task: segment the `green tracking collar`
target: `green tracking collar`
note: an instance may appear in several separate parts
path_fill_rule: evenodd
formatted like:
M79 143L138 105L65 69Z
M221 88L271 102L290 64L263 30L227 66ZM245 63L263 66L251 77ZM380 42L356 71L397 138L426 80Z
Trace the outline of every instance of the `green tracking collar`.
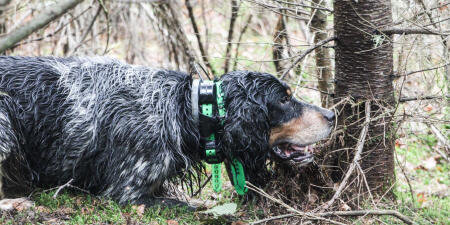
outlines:
M223 133L223 120L226 113L224 99L224 94L222 88L222 81L201 81L197 79L193 81L191 96L192 113L195 123L199 128L201 139L201 154L206 162L211 165L213 191L219 192L222 186L221 173L221 164L225 158L224 153L217 149L216 141ZM233 183L237 193L240 195L244 195L248 190L245 185L245 176L242 163L234 157L230 162Z

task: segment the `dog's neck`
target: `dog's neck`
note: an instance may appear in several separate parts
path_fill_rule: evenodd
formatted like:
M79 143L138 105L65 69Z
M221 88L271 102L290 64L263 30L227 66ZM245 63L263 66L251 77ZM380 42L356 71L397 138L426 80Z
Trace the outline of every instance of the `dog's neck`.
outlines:
M200 148L202 159L211 164L221 163L224 159L224 154L217 147L217 141L222 137L223 131L223 119L225 114L224 101L224 97L221 85L221 81L205 81L195 79L192 84L191 97L192 115L196 126L198 127L200 135Z
M192 112L195 125L198 127L200 135L200 149L202 159L208 163L212 164L212 181L214 191L218 192L221 190L222 182L220 178L221 174L221 168L220 163L224 161L225 155L222 149L217 148L217 141L221 139L224 131L224 119L225 113L224 94L221 81L214 81L193 80L191 94L191 100ZM244 195L247 191L244 171L242 163L236 158L232 157L229 161L231 175L236 192L240 195Z

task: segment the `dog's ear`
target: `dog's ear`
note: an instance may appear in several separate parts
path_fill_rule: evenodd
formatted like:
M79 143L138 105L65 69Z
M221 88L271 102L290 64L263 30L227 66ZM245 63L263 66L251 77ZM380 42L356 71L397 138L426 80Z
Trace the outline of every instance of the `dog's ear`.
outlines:
M266 153L268 149L268 139L270 134L269 117L266 98L264 94L264 86L258 78L258 74L246 71L237 71L223 76L224 83L226 118L224 130L223 143L228 150L240 155L248 153L255 156L254 160L261 160L260 157L266 157Z

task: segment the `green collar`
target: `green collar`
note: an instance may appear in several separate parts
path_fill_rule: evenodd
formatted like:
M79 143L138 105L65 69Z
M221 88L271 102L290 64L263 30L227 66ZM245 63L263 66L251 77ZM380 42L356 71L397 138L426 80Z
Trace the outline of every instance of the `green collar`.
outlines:
M201 146L200 148L201 154L206 162L212 165L211 166L213 191L220 192L222 187L221 172L221 164L224 160L224 153L219 151L216 147L216 138L223 133L224 118L226 114L224 99L224 93L222 89L222 81L203 81L197 79L193 81L191 96L192 115L194 119L194 123L198 126L201 138ZM245 183L245 177L243 165L237 158L232 158L229 163L233 181L236 192L240 195L244 195L248 190Z

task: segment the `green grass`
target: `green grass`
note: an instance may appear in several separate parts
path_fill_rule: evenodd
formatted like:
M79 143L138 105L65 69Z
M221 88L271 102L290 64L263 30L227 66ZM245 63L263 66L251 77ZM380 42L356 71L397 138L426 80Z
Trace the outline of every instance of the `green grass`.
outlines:
M32 224L61 222L67 224L124 224L131 222L137 224L166 224L170 220L174 220L181 224L200 224L196 215L183 207L176 207L171 209L158 207L148 208L142 213L135 207L130 205L125 206L121 206L113 201L94 197L88 195L69 193L71 192L63 192L55 198L53 198L55 191L36 194L32 197L36 205L33 215L28 212L18 212L5 215L4 213L0 219L1 224L8 224L27 223Z
M410 164L409 168L405 166L405 172L409 179L414 194L411 194L409 186L406 179L398 179L396 188L393 190L397 200L396 208L402 213L412 218L419 224L450 224L450 200L448 194L448 188L450 184L450 167L448 163L443 160L439 160L435 167L431 169L422 168L427 159L435 156L432 147L436 145L437 141L433 135L422 134L411 140L406 146L400 147L396 147L396 152L400 159L400 164ZM448 187L442 191L445 193L437 193L438 185ZM397 165L395 174L403 176L401 169ZM383 221L390 224L392 217Z

